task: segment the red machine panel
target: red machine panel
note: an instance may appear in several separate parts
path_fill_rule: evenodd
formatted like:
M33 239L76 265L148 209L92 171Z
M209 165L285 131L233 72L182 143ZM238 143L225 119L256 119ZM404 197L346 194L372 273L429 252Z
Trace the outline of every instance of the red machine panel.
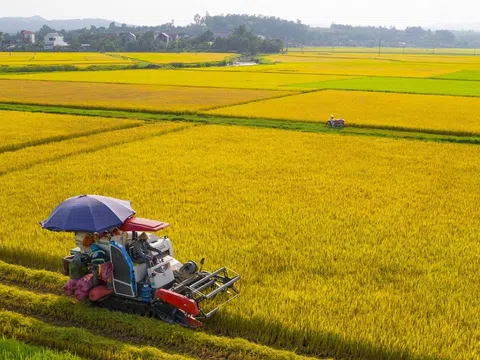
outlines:
M182 310L188 314L195 316L199 315L199 310L197 304L194 300L187 297L183 295L167 290L163 289L158 289L155 294L156 297L165 302L177 308Z
M169 224L164 222L142 218L134 217L130 217L120 226L120 230L125 231L140 231L153 232L161 230L169 226Z

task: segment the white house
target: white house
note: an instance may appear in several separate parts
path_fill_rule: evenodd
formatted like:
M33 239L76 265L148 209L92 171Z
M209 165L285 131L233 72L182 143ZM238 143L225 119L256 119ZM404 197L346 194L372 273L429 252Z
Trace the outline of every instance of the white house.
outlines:
M68 46L68 45L64 40L63 36L61 34L57 33L50 33L44 36L44 48L47 50L52 50L57 46Z

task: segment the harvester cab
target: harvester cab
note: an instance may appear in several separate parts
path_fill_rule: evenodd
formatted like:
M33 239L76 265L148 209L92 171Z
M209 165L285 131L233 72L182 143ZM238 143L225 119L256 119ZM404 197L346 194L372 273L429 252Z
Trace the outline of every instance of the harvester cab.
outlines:
M72 278L63 288L68 295L74 295L79 299L88 299L94 306L146 316L155 316L169 323L192 328L202 326L203 322L217 312L219 308L237 296L239 292L235 285L240 279L239 274L223 266L213 272L203 271L203 258L200 269L195 261L189 261L183 264L175 258L171 240L167 236L159 237L155 233L168 227L169 223L129 216L116 225L103 230L100 234L87 225L55 224L55 218L60 211L60 204L49 218L42 223L42 227L55 231L74 231L77 247L71 250L71 255L63 259L65 273ZM86 269L90 269L79 274L79 268ZM85 217L85 211L81 210L80 216Z

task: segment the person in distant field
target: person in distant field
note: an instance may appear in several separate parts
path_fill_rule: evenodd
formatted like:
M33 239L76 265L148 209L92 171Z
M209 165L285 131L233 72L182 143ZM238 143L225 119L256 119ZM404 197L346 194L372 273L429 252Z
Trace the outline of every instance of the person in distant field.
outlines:
M335 119L333 114L332 116L331 114L330 119L329 121L331 126L333 127L335 124Z

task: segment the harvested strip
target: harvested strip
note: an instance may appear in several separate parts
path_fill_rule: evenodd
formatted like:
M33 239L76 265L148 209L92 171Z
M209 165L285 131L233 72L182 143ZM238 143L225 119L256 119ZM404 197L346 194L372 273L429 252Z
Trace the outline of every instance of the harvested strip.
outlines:
M93 134L110 130L114 130L128 128L140 125L142 121L84 116L57 115L38 113L32 113L12 111L0 111L0 152L11 151L30 146L66 139L70 139L79 136Z
M46 318L52 321L60 321L105 333L105 336L120 338L126 337L135 338L138 342L175 350L182 353L193 354L203 359L308 359L291 352L278 350L255 344L243 339L220 337L171 325L155 319L150 319L118 312L112 312L104 309L92 308L62 296L39 294L0 284L0 307L38 317Z
M42 321L16 313L5 311L0 311L0 332L4 335L18 339L37 345L75 353L86 358L111 360L122 359L137 359L168 360L183 360L192 359L189 357L169 354L158 349L148 346L144 347L140 347L94 335L83 329L71 327L61 327L53 326ZM67 358L77 359L79 358L71 356Z
M427 131L431 130L440 132L458 134L480 134L480 98L472 98L400 94L347 91L322 91L277 99L274 99L210 111L208 114L254 118L261 118L284 119L300 121L326 122L331 114L345 119L347 125L381 127Z
M289 94L289 91L280 91L208 88L178 87L150 85L113 84L58 82L45 82L17 80L2 80L0 84L0 102L49 105L71 106L85 108L98 108L145 111L177 112L182 113L228 105L242 103L254 100L276 97ZM190 72L191 77L196 75Z
M83 136L68 140L50 143L37 146L24 148L13 152L7 152L0 154L0 175L4 174L8 172L21 170L39 164L77 154L95 151L100 149L104 149L111 146L121 146L133 141L138 141L146 138L161 135L173 131L181 130L187 127L193 126L193 124L184 123L166 122L154 123L150 122L134 128L112 131L89 136Z
M31 346L17 340L4 338L0 340L0 358L4 360L82 360L81 358L65 351L59 352L50 350L46 348L42 347ZM8 324L11 325L13 319L17 320L20 316L12 313L0 312L0 317L2 321L6 321L5 324L0 325L0 329ZM5 314L10 315L7 320L5 316L1 316Z

